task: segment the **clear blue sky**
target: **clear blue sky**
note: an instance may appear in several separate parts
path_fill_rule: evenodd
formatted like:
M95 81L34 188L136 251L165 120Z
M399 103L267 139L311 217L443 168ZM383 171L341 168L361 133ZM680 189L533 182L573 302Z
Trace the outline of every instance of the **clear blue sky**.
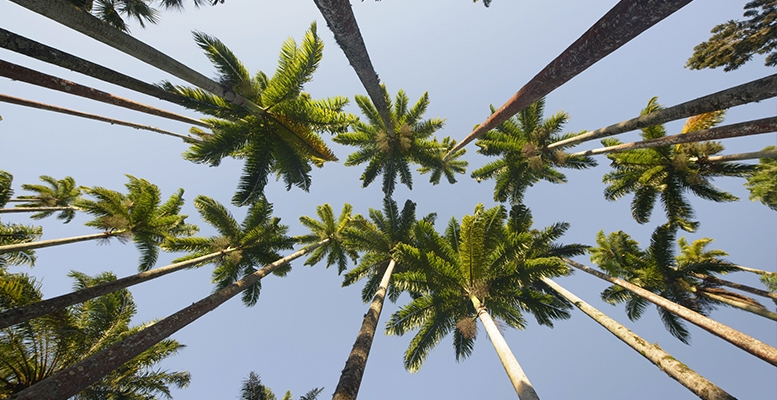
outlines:
M447 119L438 137L462 138L489 115L489 104L500 105L604 14L617 1L558 1L553 3L495 0L489 10L468 0L354 2L353 7L375 68L392 95L402 87L414 102L427 90L432 101L426 116ZM240 382L253 370L279 395L290 389L297 397L314 387L326 386L321 399L332 393L367 307L359 301L360 285L343 289L335 270L305 267L298 261L288 278L267 277L258 305L248 309L236 298L173 336L189 347L165 362L163 367L192 372L191 387L173 392L176 399L232 399L238 397ZM0 168L14 174L17 194L22 183L36 183L39 175L73 176L79 184L122 190L128 173L159 185L166 197L179 187L186 189L186 210L205 236L213 233L199 220L190 200L200 193L229 204L242 164L230 159L217 168L193 164L179 157L187 146L171 137L0 103ZM759 57L737 71L691 71L683 67L694 46L707 38L713 25L741 17L744 1L711 0L692 2L548 96L546 116L562 109L571 115L566 132L596 129L636 116L653 95L664 105L672 105L774 73ZM365 92L311 0L230 1L197 10L188 3L186 13L164 12L160 24L144 29L132 24L133 35L206 75L215 76L213 68L191 39L190 31L199 30L222 39L252 71L274 72L281 43L290 36L299 40L312 21L317 21L326 46L321 66L305 89L315 98L339 95L351 97ZM506 339L542 399L692 399L688 391L575 309L571 320L558 322L553 330L532 321L525 331L505 330ZM437 346L417 375L405 372L401 357L411 337L376 337L360 393L362 399L438 398L451 399L513 398L515 394L483 330L471 359L456 364L450 337ZM777 383L774 367L691 325L692 346L683 345L666 332L652 307L636 324L628 321L622 308L605 304L597 297L607 284L580 272L558 282L740 399L777 399ZM525 197L539 228L561 220L572 224L562 242L593 244L596 232L624 230L646 247L652 230L664 221L659 208L648 225L639 225L630 218L629 197L613 203L603 200L601 176L609 170L606 158L600 158L598 169L567 172L568 185L537 184ZM748 200L742 179L722 179L715 183L743 199L737 203L714 204L695 198L691 200L702 227L687 238L713 237L712 247L728 251L730 261L754 268L777 270L777 228L774 211ZM361 189L361 167L347 168L340 161L315 170L310 194L294 189L287 193L282 182L268 184L267 196L293 235L305 233L297 217L314 214L316 205L330 203L337 211L348 201L359 214L381 206L380 183ZM175 78L11 3L0 2L0 27L150 82ZM45 296L59 295L71 289L66 272L73 269L92 274L109 269L121 277L135 272L138 254L132 245L83 243L38 251L38 264L29 272L42 278ZM455 185L430 186L426 177L416 175L412 192L400 186L393 198L418 202L418 215L436 211L441 221L471 213L477 203L492 206L493 182L479 183L463 175ZM211 293L209 266L178 273L132 289L139 307L137 322L159 319ZM0 93L187 133L189 126L1 78ZM2 59L196 118L198 114L0 49ZM727 308L712 313L715 319L775 346L777 342L775 322ZM776 115L777 102L773 99L729 110L727 124ZM44 220L45 239L90 233L81 216L68 225ZM776 142L774 133L753 138L726 140L727 153L759 150ZM468 147L469 172L489 160ZM730 279L757 286L757 277L739 272ZM352 149L330 144L342 161ZM683 121L666 125L670 134L679 132ZM28 222L23 216L3 217L5 222ZM380 319L385 322L397 306L389 305ZM163 265L176 256L166 254L157 265ZM246 210L231 209L239 220Z

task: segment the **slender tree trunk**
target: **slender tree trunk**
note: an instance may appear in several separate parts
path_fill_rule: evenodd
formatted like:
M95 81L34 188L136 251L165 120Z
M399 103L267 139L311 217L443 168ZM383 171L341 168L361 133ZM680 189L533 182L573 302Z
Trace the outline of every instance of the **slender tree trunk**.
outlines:
M708 298L728 305L772 320L777 321L777 314L768 310L762 306L760 307L735 300L715 293L711 293L706 291L697 289L697 293L700 295Z
M308 253L326 242L322 241L305 248L264 267L250 275L157 322L120 342L60 371L11 397L11 399L44 400L66 399L76 394L152 346L176 332L222 304L258 281L276 269Z
M592 131L548 145L548 149L576 144L639 129L701 114L708 112L726 109L736 106L771 98L777 96L777 73L745 84L721 91L674 106L655 111L651 113L603 128Z
M393 270L396 262L392 259L383 275L380 285L371 303L368 311L364 316L363 322L341 375L332 400L356 400L369 354L376 331L377 325L384 303L387 290Z
M92 240L107 239L121 235L126 232L116 230L118 231L111 231L94 234L63 238L38 241L0 246L0 254L19 251L37 249L49 247Z
M487 119L449 151L446 157L458 151L471 141L502 123L540 98L548 94L628 42L635 37L689 3L692 0L622 0L572 44L535 76L510 99Z
M89 87L23 67L15 64L0 60L0 75L15 80L87 98L109 104L130 109L157 116L203 127L209 128L209 125L199 120L153 107L117 96Z
M777 272L769 271L741 266L736 266L739 270L752 273L759 275L770 275L777 276Z
M732 400L736 398L677 360L658 346L651 344L640 337L627 328L584 301L555 282L547 278L541 278L542 282L565 298L615 336L651 362L672 378L701 398L707 400Z
M390 138L395 136L393 124L387 104L381 87L379 78L372 64L349 0L313 0L322 14L334 36L336 41L344 53L371 99L384 123Z
M772 365L777 367L777 349L769 345L718 322L668 300L642 288L620 279L611 277L603 273L569 259L564 259L569 265L614 284L622 287L636 294L674 314L727 341L732 344Z
M10 309L0 313L0 329L4 328L63 309L68 306L83 302L107 294L175 272L222 256L237 249L230 248L193 259L161 267L112 281L103 283L80 290L18 308Z
M656 147L685 143L704 141L753 135L773 132L777 131L777 117L771 117L758 120L723 126L697 131L654 139L640 141L579 152L570 154L570 156L587 156L603 154L614 152Z
M0 208L0 213L24 213L39 212L54 211L75 210L79 210L74 207L63 206L45 207L21 207L5 208Z
M85 113L73 110L13 97L0 94L0 101L29 107L47 110L80 117L109 123L113 125L119 125L139 129L151 131L180 138L187 142L200 141L201 139L164 130L150 126L137 124L130 122L108 118L93 114Z
M773 293L768 291L737 283L710 276L699 274L694 275L699 278L715 284L729 287L771 299L777 301L777 293Z
M507 344L498 328L491 317L486 307L480 303L479 299L475 296L471 294L470 298L480 320L483 324L491 342L494 347L505 370L520 400L539 400L539 398L520 365Z
M716 156L711 156L706 158L705 162L718 162L735 161L755 159L773 158L777 158L777 150L760 150L762 151L735 154Z

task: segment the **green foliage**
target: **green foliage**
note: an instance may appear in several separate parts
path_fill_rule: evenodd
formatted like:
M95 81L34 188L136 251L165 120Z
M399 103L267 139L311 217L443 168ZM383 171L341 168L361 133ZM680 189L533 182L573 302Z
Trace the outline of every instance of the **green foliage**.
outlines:
M461 150L447 160L443 157L455 143L448 137L441 143L431 136L443 126L444 120L437 118L426 120L420 119L429 106L429 95L425 92L414 106L408 108L409 100L403 89L399 91L393 104L384 84L381 86L391 116L394 132L388 132L375 107L368 97L356 95L355 101L369 122L357 120L351 124L353 132L337 134L333 140L337 143L360 148L355 152L349 155L345 163L346 167L368 163L361 177L364 188L370 185L379 175L383 175L383 191L385 196L392 196L398 176L401 183L412 189L412 176L409 164L419 165L421 173L432 172L431 182L437 185L443 173L450 183L455 183L454 173L464 173L467 165L466 161L456 160L465 153Z
M762 274L760 278L760 281L766 286L769 291L774 293L777 292L777 276L768 274Z
M26 322L0 331L0 398L22 390L93 354L106 348L148 326L148 324L132 327L128 325L136 312L135 304L128 290L119 290L65 310ZM117 398L135 400L156 398L160 396L170 398L170 386L181 388L188 386L190 379L190 373L162 370L155 365L185 347L174 340L167 339L158 343L79 393L73 398L79 400L92 400ZM0 310L22 306L42 300L40 286L35 279L23 274L8 274L0 270L3 275L0 287ZM73 271L70 275L75 279L75 288L80 289L116 279L111 273L105 273L92 277Z
M327 268L335 264L338 264L338 274L342 273L347 267L348 257L356 264L358 257L357 251L349 246L345 239L345 231L351 227L354 220L362 218L360 215L352 216L352 205L345 203L339 218L335 219L332 208L329 204L318 206L316 212L320 220L319 222L307 216L300 217L300 223L310 230L311 234L299 236L294 239L300 243L311 244L326 240L325 244L315 249L307 258L305 265L314 265L320 261L326 256L326 264Z
M40 238L42 234L42 228L33 226L0 222L0 246L32 242ZM0 269L12 265L28 265L33 266L36 258L34 250L25 250L21 251L11 252L0 254Z
M13 196L12 182L13 178L12 174L2 170L0 170L0 208L4 207L7 203Z
M251 371L246 379L242 383L240 400L278 400L272 390L262 384L259 375L252 371ZM316 400L318 396L323 390L325 388L314 388L298 399L300 400ZM287 391L282 400L292 400L292 396L290 391Z
M242 224L238 223L227 209L220 203L208 197L201 195L194 199L194 204L203 220L212 225L217 230L218 235L206 238L202 237L169 237L161 246L167 251L189 251L188 255L174 261L183 261L215 253L221 253L220 257L200 264L214 263L213 281L216 285L215 290L221 289L255 272L263 265L271 263L281 258L279 251L293 248L295 240L287 236L288 227L280 223L280 218L272 216L273 208L271 203L262 198L249 207L247 214ZM255 305L261 290L261 280L242 291L242 301L249 306ZM288 265L274 270L275 275L283 276L291 269Z
M763 158L753 173L747 179L746 187L750 190L750 200L758 200L765 205L777 212L777 159L771 158ZM776 148L775 146L769 146L764 150L772 150Z
M748 62L756 54L767 55L765 62L766 66L777 66L777 3L773 0L752 0L745 4L744 22L731 20L716 26L711 31L712 35L707 41L695 46L693 55L688 60L686 66L695 69L724 67L724 71L733 71Z
M460 361L471 354L477 330L475 321L478 312L473 303L473 297L485 306L492 316L517 329L524 329L526 323L522 312L531 312L539 324L553 327L553 320L569 318L570 305L551 294L538 282L541 278L566 275L571 273L561 258L582 254L585 250L584 246L558 244L554 242L567 230L568 224L560 223L541 230L531 229L531 213L521 205L514 206L509 215L503 205L487 209L478 204L473 215L464 217L460 225L454 218L443 235L437 234L431 222L422 220L417 223L414 229L415 240L411 243L400 243L394 252L397 261L406 266L406 271L396 274L396 286L411 293L412 301L392 315L387 325L387 333L395 335L403 335L411 330L418 329L405 353L404 362L408 370L417 371L431 350L446 335L452 332L456 357Z
M127 195L101 187L86 188L85 192L96 200L82 199L74 200L73 205L96 217L85 224L115 234L121 240L132 240L141 253L139 270L144 271L150 269L156 262L159 252L159 247L167 237L190 236L198 230L196 226L184 222L188 215L179 214L184 202L183 197L183 189L180 189L165 202L161 204L161 193L158 187L145 180L128 175L129 182L125 185L128 191Z
M220 40L196 31L193 37L216 68L222 85L257 105L260 110L251 112L246 108L230 103L201 89L177 86L165 81L162 87L185 98L183 106L217 117L203 120L211 127L212 135L196 129L192 132L202 137L202 141L194 143L183 157L191 161L216 166L226 157L245 159L243 171L233 203L240 206L251 204L261 198L269 176L273 173L286 184L287 191L294 185L308 192L311 182L310 173L314 165L319 167L326 161L337 161L336 157L319 136L320 132L340 133L345 131L354 117L342 111L348 100L342 97L315 100L302 90L305 83L309 82L321 59L323 52L323 43L316 32L316 24L312 23L299 47L291 37L283 44L275 74L270 79L261 71L251 77L247 69Z
M630 193L634 194L631 204L632 217L639 223L643 224L649 222L655 202L660 199L670 225L691 232L698 228L698 222L692 221L694 212L684 193L690 192L702 198L717 202L729 202L739 200L735 196L719 189L711 183L711 178L723 176L745 177L753 170L753 166L729 162L706 162L709 156L717 154L723 150L723 146L717 142L699 142L690 144L671 145L612 153L608 155L613 170L603 177L603 182L607 184L604 195L607 200L614 201ZM709 128L723 120L718 114L703 118L691 117L683 132ZM641 129L644 140L667 136L662 124ZM649 102L647 107L641 112L644 115L662 108L655 96ZM617 139L609 138L601 141L606 146L621 144Z
M590 248L591 260L611 276L622 279L699 313L707 316L720 303L697 293L713 285L698 276L704 275L711 276L738 270L735 265L723 259L728 254L720 250L705 250L712 240L708 238L699 239L689 244L683 236L677 241L680 248L680 254L675 257L673 244L676 232L667 225L663 225L654 230L649 247L645 250L640 249L638 243L622 231L614 232L606 236L601 230L597 236L597 247ZM603 291L601 296L603 300L612 304L625 303L625 309L629 319L636 320L640 318L649 304L647 300L617 285L613 285ZM679 317L662 308L657 307L661 319L669 332L683 342L688 343L691 335Z
M488 156L501 157L472 172L471 176L479 182L483 180L492 179L496 181L493 200L515 204L521 203L525 190L541 180L553 183L565 183L567 178L557 168L585 169L597 165L591 157L570 156L564 151L564 147L548 150L548 145L573 136L573 134L559 135L569 117L565 112L559 112L543 121L545 99L541 98L491 131L487 132L477 139L476 144L479 148L478 153ZM496 110L492 107L492 114Z
M73 206L80 198L83 188L76 186L75 180L71 177L65 177L64 179L58 180L46 175L42 175L39 179L47 185L22 184L22 189L35 193L34 195L27 195L19 196L18 199L25 200L24 204L18 205L18 207L71 207L70 209L59 211L45 211L36 213L30 216L33 219L42 219L52 215L58 213L57 219L62 220L66 223L70 222L75 216L76 210Z
M154 1L148 0L68 0L69 3L86 12L90 12L99 19L120 30L129 33L129 28L123 18L135 19L143 29L147 23L156 24L159 20L159 10L151 6ZM159 6L168 9L183 10L183 0L158 0ZM195 7L209 3L213 5L224 2L224 0L193 0Z

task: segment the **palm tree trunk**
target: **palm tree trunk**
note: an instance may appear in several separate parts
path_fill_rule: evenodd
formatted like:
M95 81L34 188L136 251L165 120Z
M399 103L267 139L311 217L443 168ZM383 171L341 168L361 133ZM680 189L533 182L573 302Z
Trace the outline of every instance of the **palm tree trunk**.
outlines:
M704 275L698 274L694 276L696 276L699 278L715 284L729 287L771 299L777 302L777 293L773 293L768 291L741 284L734 282L725 280L715 277Z
M674 314L727 341L732 344L772 365L777 366L777 349L729 327L668 300L642 288L620 279L611 277L603 273L569 259L564 259L567 264L609 282L622 287L636 294Z
M14 213L37 212L55 211L74 210L79 210L75 207L61 206L56 206L54 207L22 207L4 208L0 208L0 213Z
M737 137L759 134L768 133L777 131L777 117L771 117L762 119L686 133L676 135L666 136L661 138L646 140L579 152L570 154L570 156L587 156L603 154L619 151L631 150L664 146L685 143Z
M139 129L151 131L180 138L187 142L198 141L201 139L164 130L150 126L137 124L120 120L113 119L96 115L50 105L31 101L6 95L0 94L0 101L29 107L47 110L80 117L109 123L113 125L119 125Z
M710 156L705 159L706 162L718 162L735 161L755 159L777 158L777 150L761 150L761 151L717 156Z
M0 329L4 328L63 309L68 306L79 303L144 282L220 257L236 250L234 247L181 262L168 265L112 281L100 284L77 291L28 305L28 306L10 309L0 313Z
M182 106L185 102L184 98L161 88L147 83L78 57L0 28L0 47L52 64L110 83Z
M561 146L567 146L639 129L713 111L726 109L736 106L771 98L777 96L777 73L763 78L674 106L656 111L645 115L589 132L564 140L550 144L546 148L551 149Z
M377 291L364 318L355 342L344 367L334 394L332 400L356 400L371 347L376 331L377 325L383 306L391 275L395 266L395 260L391 259L389 264L384 273Z
M720 295L697 289L697 293L708 298L728 305L772 320L777 321L777 314L768 310L762 306L760 307L742 302Z
M325 240L307 247L264 267L250 275L161 320L120 342L60 371L17 394L13 399L20 400L52 400L69 398L157 343L173 334L238 294L278 268L308 253L327 242Z
M692 0L622 0L572 44L535 76L510 99L487 119L449 151L447 157L459 150L471 141L502 123L540 98L548 94L628 42L641 33L689 3Z
M115 231L110 231L94 234L71 237L65 238L45 240L32 242L13 244L0 246L0 254L19 251L37 249L49 247L92 240L107 239L123 234L124 231L117 230Z
M203 127L209 128L209 125L199 120L167 111L153 107L117 96L89 87L23 67L15 64L0 60L0 75L15 80L87 98L109 104L130 109L165 118Z
M371 99L383 121L389 135L393 138L395 134L392 119L381 87L379 78L372 64L350 3L348 0L313 0L325 19L337 42L351 65L354 69L361 82Z
M507 373L520 400L539 400L539 397L522 369L484 305L482 305L476 296L471 295L470 298L480 320L484 326L491 342L495 349L506 372Z
M229 102L242 107L254 115L274 121L298 139L297 143L311 155L327 161L333 161L337 159L331 151L324 151L309 143L305 138L304 134L296 132L292 127L278 119L266 110L236 93L230 88L225 88L220 84L133 37L109 25L89 14L62 0L11 0L11 1L123 52L159 69L169 73L189 83L220 97Z
M741 266L736 265L736 268L742 271L753 273L759 275L770 275L777 276L777 272L769 271Z
M734 400L735 398L713 383L689 368L656 345L651 344L632 332L627 328L584 301L555 282L547 278L541 278L542 282L569 301L599 324L654 364L672 378L701 398L707 400Z

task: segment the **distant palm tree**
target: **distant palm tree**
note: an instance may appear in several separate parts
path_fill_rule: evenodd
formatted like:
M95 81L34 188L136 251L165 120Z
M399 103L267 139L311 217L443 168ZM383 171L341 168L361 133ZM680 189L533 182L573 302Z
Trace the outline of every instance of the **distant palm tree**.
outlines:
M64 220L64 223L68 223L75 217L76 211L74 204L81 199L81 193L83 188L77 186L74 179L69 176L59 180L43 174L39 179L47 185L22 184L22 189L35 193L34 195L27 195L19 196L15 199L25 202L15 207L29 208L48 207L65 207L59 213L57 219ZM44 210L32 215L31 219L42 219L55 213L57 211L46 211Z
M261 383L261 378L252 370L242 384L240 400L277 400L276 396L272 390ZM316 400L324 388L316 388L311 390L304 395L300 396L299 400ZM287 391L282 400L293 400L290 391Z
M322 57L323 43L317 34L315 22L306 33L299 48L293 39L286 40L281 50L278 69L270 79L261 71L252 77L246 68L220 40L196 31L195 40L218 70L222 84L232 87L236 93L259 106L263 112L258 115L201 89L171 85L168 81L162 84L166 89L186 99L184 106L217 117L204 120L212 129L213 135L201 135L203 141L194 144L183 156L190 161L217 166L226 157L245 159L243 174L233 201L237 206L249 204L261 197L270 174L274 173L283 178L288 190L293 185L307 191L311 184L310 172L315 164L318 168L326 161L338 160L317 133L325 131L333 133L344 132L353 117L342 111L348 100L342 97L314 100L302 90L304 84L310 80ZM202 132L193 128L194 133Z
M326 257L326 267L338 264L338 275L347 269L347 261L349 257L355 264L358 258L358 252L346 243L346 231L352 227L355 220L362 219L360 215L352 216L352 205L345 203L339 217L335 218L332 208L328 203L317 207L316 212L320 220L319 221L307 216L300 217L300 223L310 230L310 234L294 237L299 243L312 244L321 241L326 241L326 243L314 250L307 258L305 265L315 265Z
M463 172L467 162L460 161L444 164L442 149L448 147L451 138L446 138L443 145L431 136L443 126L444 121L439 118L421 120L430 103L428 93L424 93L414 105L408 109L409 99L403 90L398 91L393 105L385 86L381 86L384 99L389 108L394 132L390 131L379 115L377 109L367 97L356 95L355 100L368 121L364 122L358 120L352 123L353 131L336 135L333 140L337 143L360 148L354 153L350 154L345 163L346 167L368 163L361 177L364 188L372 183L379 175L383 175L383 191L385 196L392 196L398 176L401 183L412 189L412 175L409 164L416 164L423 168L425 172L433 171L431 182L436 183L443 173L451 183L455 182L453 176L455 172ZM460 157L464 153L458 152L455 157Z
M13 196L14 190L13 192L12 184L13 178L12 174L4 170L0 170L0 208L4 207L9 201Z
M607 200L614 201L630 193L635 193L631 204L632 216L640 224L648 222L655 202L659 197L670 225L692 232L698 227L698 222L691 221L693 209L683 193L690 192L700 197L717 202L731 202L739 198L717 188L709 181L714 177L723 176L746 177L754 168L748 165L725 162L708 163L700 162L691 162L691 158L702 160L723 150L723 146L717 142L700 142L619 152L608 155L613 171L606 174L602 179L607 185L604 193ZM722 112L716 112L689 119L689 123L683 128L684 133L691 132L711 127L722 121ZM667 133L661 124L642 129L642 139L654 139L664 137ZM661 108L654 96L641 114L647 114ZM601 141L607 146L615 145L621 143L616 139L609 138Z
M520 399L538 399L537 394L504 340L494 321L496 317L515 329L525 329L524 311L531 312L540 324L552 327L554 319L568 319L570 306L558 298L537 288L535 284L543 278L566 275L569 271L561 257L583 253L584 249L582 245L563 245L554 243L567 229L567 224L556 224L541 231L531 229L531 213L521 205L514 206L509 219L503 205L487 209L478 204L473 215L463 217L461 225L454 218L450 221L444 235L439 235L429 223L419 223L416 238L417 247L412 244L400 244L395 252L398 262L407 265L407 272L397 274L397 287L411 292L412 301L392 315L387 325L388 334L402 335L413 329L419 329L405 353L404 362L408 370L417 371L431 350L447 334L453 331L453 341L457 361L467 358L472 352L477 330L476 317L482 322Z
M512 117L495 128L482 135L475 143L479 148L478 153L488 156L499 156L498 160L491 162L472 172L471 176L479 182L485 179L494 179L496 183L494 191L494 199L500 202L521 203L526 189L541 180L553 183L565 183L567 178L556 168L584 169L595 166L596 162L592 158L583 156L570 157L563 151L564 147L553 150L548 149L549 145L575 134L559 135L569 117L568 113L558 112L547 119L543 119L545 99L541 98L518 113L517 117Z

